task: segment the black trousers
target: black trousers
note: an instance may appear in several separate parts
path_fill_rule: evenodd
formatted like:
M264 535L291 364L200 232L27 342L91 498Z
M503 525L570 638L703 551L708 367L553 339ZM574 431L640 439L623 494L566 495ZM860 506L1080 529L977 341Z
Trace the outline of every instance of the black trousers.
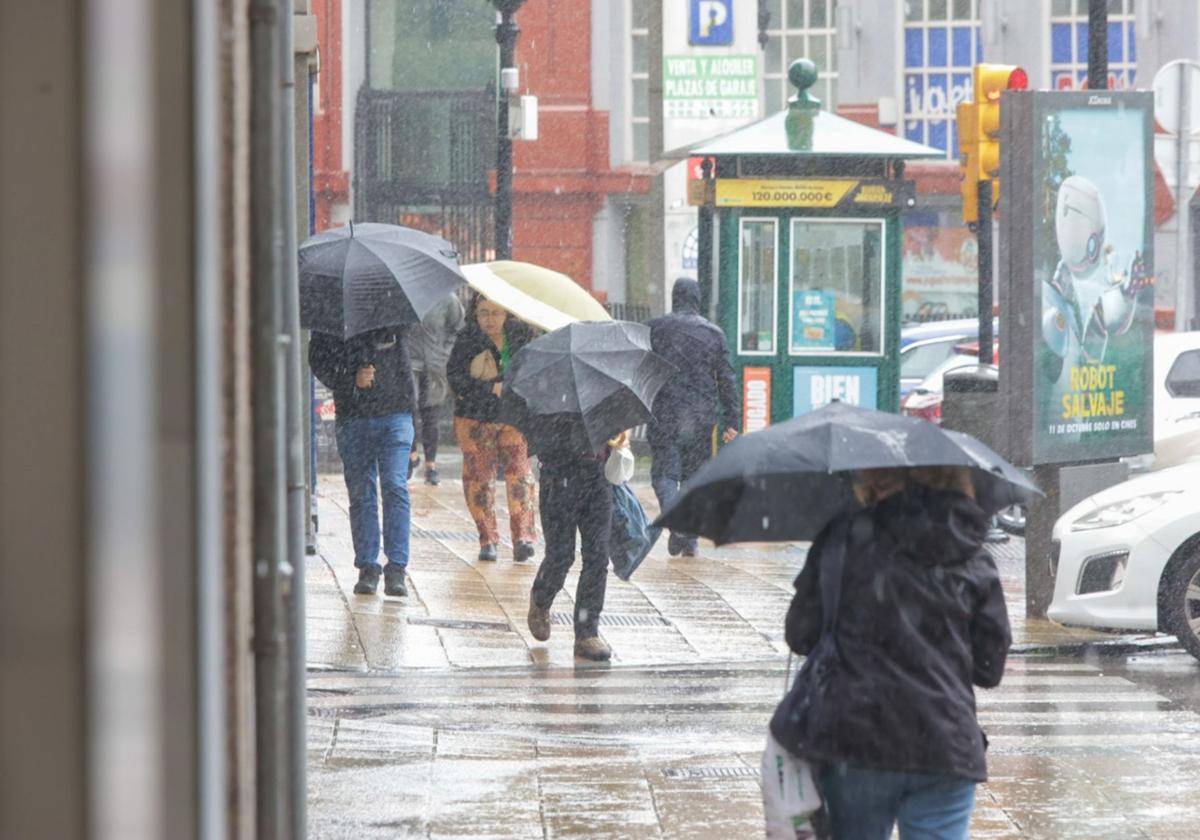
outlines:
M612 490L600 464L582 460L566 468L542 469L540 480L540 512L546 548L544 557L534 582L532 591L534 603L541 608L549 608L562 587L575 557L575 533L579 532L581 540L582 568L576 593L574 623L576 639L596 636L605 596L609 557L609 540L612 512Z
M439 439L439 422L442 408L441 404L429 406L424 405L428 388L428 379L425 371L419 371L413 374L416 384L415 390L417 397L418 410L413 412L414 431L414 454L415 452L415 441L420 441L423 448L426 463L436 461Z

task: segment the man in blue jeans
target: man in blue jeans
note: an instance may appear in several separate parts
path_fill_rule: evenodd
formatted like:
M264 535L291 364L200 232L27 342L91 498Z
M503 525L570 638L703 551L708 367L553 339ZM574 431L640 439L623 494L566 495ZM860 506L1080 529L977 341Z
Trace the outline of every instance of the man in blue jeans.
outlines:
M700 314L701 296L698 281L681 277L672 288L672 313L649 321L651 345L654 351L675 366L676 372L656 396L648 429L648 441L652 450L652 485L661 507L665 508L686 481L690 479L712 455L714 428L720 423L722 441L729 443L737 434L740 406L735 374L732 368L725 337L721 329ZM667 540L670 555L696 556L697 536L672 532Z
M333 392L336 412L336 439L350 502L351 533L359 575L354 594L374 595L382 572L387 596L406 596L405 573L409 557L411 507L407 483L409 459L413 438L413 379L407 347L400 328L384 328L344 341L332 335L313 332L308 356L313 374ZM382 547L389 563L382 570L378 562L381 539L379 519L380 488L383 505Z

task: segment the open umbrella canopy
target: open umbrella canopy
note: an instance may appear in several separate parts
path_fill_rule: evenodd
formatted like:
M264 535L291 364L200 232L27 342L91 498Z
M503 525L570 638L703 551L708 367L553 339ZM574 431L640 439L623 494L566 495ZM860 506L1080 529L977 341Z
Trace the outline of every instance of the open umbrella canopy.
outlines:
M416 323L436 305L465 284L454 247L444 239L415 229L383 224L354 224L320 233L306 240L299 249L301 326L347 338L382 327Z
M606 441L625 430L648 421L654 398L675 368L651 351L648 326L621 321L601 322L576 322L533 340L514 356L501 403L501 419L522 428L531 436L545 434L574 436L579 445L598 450Z
M534 264L515 261L494 261L484 265L489 272L520 292L570 317L574 321L607 321L613 319L606 309L586 290L566 275ZM503 306L503 302L495 301Z
M531 325L545 331L553 331L580 319L561 311L517 288L491 270L491 264L480 263L463 266L462 270L469 286L485 298L501 307L514 316Z
M971 472L977 502L988 512L1028 501L1038 490L1022 472L971 436L942 429L925 420L836 403L733 441L690 480L654 523L680 532L704 535L718 544L812 539L834 515L857 504L851 487L855 472L862 469L931 466L963 466Z

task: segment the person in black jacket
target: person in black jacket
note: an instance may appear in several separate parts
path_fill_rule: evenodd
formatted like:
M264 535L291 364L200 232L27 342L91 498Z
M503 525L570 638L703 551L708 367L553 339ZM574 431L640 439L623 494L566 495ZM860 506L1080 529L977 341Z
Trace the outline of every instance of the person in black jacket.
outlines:
M336 415L336 439L350 502L351 531L359 577L354 594L375 594L381 572L378 560L381 538L377 482L382 487L383 513L382 544L389 563L383 570L386 595L406 596L405 572L409 559L411 508L407 482L409 457L413 440L413 376L402 328L384 328L344 341L333 335L313 332L309 347L309 362L314 375L333 392Z
M605 598L609 558L609 542L613 502L612 487L603 470L610 450L608 446L596 451L571 432L568 422L557 423L552 421L541 425L536 432L530 432L530 448L540 462L540 511L545 541L545 555L531 589L527 622L534 639L545 642L550 636L550 609L575 559L575 533L579 531L582 568L576 590L574 622L576 656L596 661L608 661L612 655L609 645L599 637L599 621Z
M967 838L976 783L986 781L986 739L977 722L973 685L990 689L1001 682L1011 635L1000 579L991 557L981 547L988 519L975 502L969 473L964 468L936 467L865 472L856 489L867 508L849 516L840 599L833 636L837 652L824 687L790 693L772 719L771 734L779 746L815 765L815 777L831 819L834 837L852 840L886 840L899 820L901 837ZM836 519L818 536L797 579L785 626L786 641L793 652L807 656L815 647L822 631L821 556L837 525ZM819 690L822 719L808 722L808 731L800 733L788 706Z
M478 530L481 548L478 556L480 561L496 561L499 536L495 512L495 483L498 465L504 470L515 562L523 562L533 557L535 537L534 486L525 437L514 426L498 422L500 400L504 379L512 358L532 337L532 329L491 301L477 297L469 303L465 323L454 344L447 365L447 377L455 397L454 430L463 458L463 485L466 502Z
M672 313L649 321L652 349L679 370L659 392L654 401L648 435L652 451L652 485L661 507L665 508L684 482L691 478L712 454L714 426L720 421L723 441L729 442L736 436L740 409L735 377L723 331L700 314L700 287L695 279L678 279L672 290ZM697 548L696 536L671 532L667 548L671 555L695 556Z

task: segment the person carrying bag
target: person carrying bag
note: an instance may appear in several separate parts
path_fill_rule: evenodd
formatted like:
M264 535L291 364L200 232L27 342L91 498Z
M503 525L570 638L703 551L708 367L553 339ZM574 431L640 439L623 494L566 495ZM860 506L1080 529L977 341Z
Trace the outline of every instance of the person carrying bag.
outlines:
M605 466L605 476L612 485L613 505L610 541L610 558L614 574L623 581L627 581L649 553L661 533L661 529L651 527L649 519L636 496L627 483L634 477L635 461L629 444L627 431L609 442L610 451Z

